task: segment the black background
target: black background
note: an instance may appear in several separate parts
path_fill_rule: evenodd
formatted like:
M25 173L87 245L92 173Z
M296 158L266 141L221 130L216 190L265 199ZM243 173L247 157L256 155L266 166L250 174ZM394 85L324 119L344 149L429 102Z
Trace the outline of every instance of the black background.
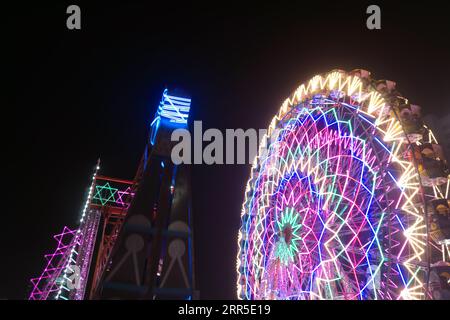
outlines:
M149 126L164 87L178 87L189 93L193 99L190 120L203 120L203 128L265 128L285 98L300 84L314 75L337 68L347 70L362 68L371 71L375 78L395 80L399 91L413 103L421 105L425 113L444 115L450 111L450 23L444 2L391 1L387 3L362 1L317 1L306 2L230 3L207 2L194 4L169 2L95 2L65 1L22 3L2 7L2 50L7 56L2 59L4 80L2 106L2 155L6 163L2 168L2 220L0 236L0 298L25 299L29 291L28 280L41 272L44 264L43 256L54 244L51 236L67 225L74 227L79 216L84 192L89 182L92 167L99 156L102 160L102 174L130 179L134 176L148 133ZM203 166L193 167L193 186L197 276L201 297L211 299L235 299L236 240L244 188L249 171L249 165L219 166ZM66 29L66 7L78 3L82 12L82 29L73 31ZM380 5L382 14L382 30L366 29L366 7L374 3Z

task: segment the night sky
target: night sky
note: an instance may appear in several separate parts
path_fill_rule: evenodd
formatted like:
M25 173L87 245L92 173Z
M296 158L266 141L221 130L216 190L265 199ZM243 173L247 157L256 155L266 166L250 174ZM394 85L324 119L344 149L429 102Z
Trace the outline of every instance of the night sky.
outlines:
M25 299L29 291L28 279L41 273L44 263L43 255L55 245L51 237L66 225L75 227L92 169L98 157L102 160L102 174L129 179L133 178L149 132L149 126L164 88L180 88L192 96L191 120L203 120L203 128L265 128L285 98L299 85L314 75L334 69L350 70L360 68L369 70L375 78L394 80L400 92L413 103L422 106L424 113L443 115L450 111L450 23L447 10L438 2L396 1L395 5L372 2L318 1L307 6L271 1L271 5L257 4L244 6L240 4L221 6L214 1L192 6L167 1L151 2L88 3L76 1L35 2L3 8L2 51L7 55L2 60L3 76L7 83L2 104L2 155L5 161L2 177L2 224L0 235L0 298ZM202 299L235 299L236 240L245 185L249 172L249 165L217 166L193 166L193 201L198 285ZM66 7L71 4L79 4L82 12L82 30L71 31L66 28ZM382 29L371 31L366 28L366 7L374 3L379 4L382 11Z

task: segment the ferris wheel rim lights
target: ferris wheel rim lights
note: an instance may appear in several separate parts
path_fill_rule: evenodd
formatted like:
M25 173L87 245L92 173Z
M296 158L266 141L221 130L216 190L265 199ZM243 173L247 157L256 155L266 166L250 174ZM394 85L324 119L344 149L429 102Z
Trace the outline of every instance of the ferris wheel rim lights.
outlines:
M248 275L248 266L244 261L247 253L245 244L243 248L240 244L252 241L249 237L256 239L266 231L264 226L250 226L254 228L259 228L257 232L250 233L243 229L245 224L250 225L251 215L257 215L250 206L258 181L263 173L264 162L267 156L264 152L264 147L269 145L269 140L289 112L297 109L300 105L317 98L336 97L335 101L343 97L349 98L356 103L345 105L350 108L356 105L355 112L359 115L360 121L365 121L373 126L378 134L372 138L389 154L389 163L394 163L402 172L395 178L389 170L388 173L401 192L397 200L388 207L404 211L413 222L405 228L400 218L396 217L406 239L399 254L399 259L404 250L410 253L405 261L397 265L403 288L397 296L387 296L384 298L404 299L423 298L423 283L418 274L417 268L412 265L412 261L419 261L424 259L426 233L424 220L419 211L414 205L413 199L419 191L418 174L412 161L408 161L402 158L401 149L406 142L405 135L399 119L390 114L391 107L383 94L373 87L367 79L370 73L362 70L350 73L339 70L322 75L317 75L306 83L298 87L291 96L284 101L279 110L270 123L267 134L262 138L258 155L255 157L245 191L245 197L241 211L242 227L239 231L238 238L237 275L237 292L238 298L258 298L253 295L262 284L258 282L261 278L257 273ZM258 251L255 256L259 259L269 253ZM267 272L261 268L261 273ZM383 212L381 219L385 219ZM381 261L385 260L384 256Z

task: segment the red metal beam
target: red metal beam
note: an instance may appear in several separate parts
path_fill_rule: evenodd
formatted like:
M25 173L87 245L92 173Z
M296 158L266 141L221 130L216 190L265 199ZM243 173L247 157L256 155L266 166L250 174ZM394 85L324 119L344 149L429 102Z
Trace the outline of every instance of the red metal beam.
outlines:
M113 182L126 184L131 185L135 182L132 181L123 179L114 178L105 176L97 175L96 178L96 180L104 180Z
M92 202L89 206L92 208L98 209L102 209L103 207L107 207L107 209L109 213L118 215L123 216L121 215L125 216L127 213L127 208L123 207L109 206L103 206L99 204L92 204Z

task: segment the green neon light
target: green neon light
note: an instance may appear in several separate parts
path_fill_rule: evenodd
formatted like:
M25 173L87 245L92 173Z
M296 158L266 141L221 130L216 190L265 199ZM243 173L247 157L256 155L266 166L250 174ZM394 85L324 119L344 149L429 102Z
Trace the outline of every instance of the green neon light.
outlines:
M281 215L280 219L276 222L280 233L280 238L277 243L274 255L276 259L279 259L284 265L288 265L289 263L294 261L295 254L298 252L297 241L302 240L298 233L302 225L298 221L299 214L292 208L287 208ZM286 239L285 231L289 231L289 239Z
M94 199L100 201L101 204L104 205L109 202L113 202L114 203L116 202L115 195L117 193L118 189L110 186L108 182L106 184L102 186L98 185L96 187L96 193L93 198Z

